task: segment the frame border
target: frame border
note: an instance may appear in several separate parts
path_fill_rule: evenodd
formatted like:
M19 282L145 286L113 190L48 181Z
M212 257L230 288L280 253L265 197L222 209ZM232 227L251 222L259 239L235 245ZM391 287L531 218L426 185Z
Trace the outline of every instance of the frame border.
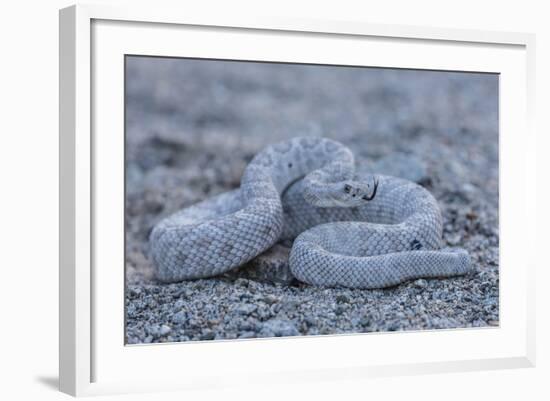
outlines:
M91 240L93 206L91 198L93 188L91 158L92 151L91 130L91 26L93 19L192 25L196 26L285 31L318 34L371 36L394 38L525 46L527 58L527 116L529 149L535 149L534 120L535 60L535 34L396 25L374 24L358 21L340 21L300 19L273 17L237 18L208 14L188 14L180 10L165 10L152 7L121 8L101 5L75 5L59 10L59 178L60 182L59 195L60 230L59 237L59 390L75 396L96 394L98 389L94 389L91 352L93 348L91 299L93 280L91 267L93 254ZM381 372L373 372L371 368L357 370L352 376L385 376L397 374L420 374L488 369L535 367L535 267L532 262L528 265L527 334L527 349L525 357L472 361L449 364L415 364L401 367L389 366ZM534 157L529 160L530 171L536 171L536 161ZM535 176L529 184L536 188ZM309 372L304 376L315 376L315 372Z

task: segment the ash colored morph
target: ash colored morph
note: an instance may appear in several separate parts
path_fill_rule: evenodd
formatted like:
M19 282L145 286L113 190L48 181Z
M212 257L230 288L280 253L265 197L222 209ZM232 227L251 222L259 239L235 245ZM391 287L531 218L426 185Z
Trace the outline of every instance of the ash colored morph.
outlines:
M245 169L239 189L221 194L184 209L165 219L154 227L150 239L156 277L165 282L211 277L239 267L265 251L280 240L294 240L289 262L292 273L301 281L318 286L341 286L353 288L382 288L420 277L445 277L464 274L471 270L470 258L465 250L456 248L441 248L442 218L436 201L426 189L409 181L389 176L355 176L353 153L341 143L324 138L298 137L268 147L258 154Z

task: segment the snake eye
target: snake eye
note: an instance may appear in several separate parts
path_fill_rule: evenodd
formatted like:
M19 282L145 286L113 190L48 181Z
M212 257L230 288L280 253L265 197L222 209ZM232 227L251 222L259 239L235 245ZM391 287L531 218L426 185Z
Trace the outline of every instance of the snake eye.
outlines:
M352 188L350 185L346 184L344 188L345 193L350 193L350 192Z

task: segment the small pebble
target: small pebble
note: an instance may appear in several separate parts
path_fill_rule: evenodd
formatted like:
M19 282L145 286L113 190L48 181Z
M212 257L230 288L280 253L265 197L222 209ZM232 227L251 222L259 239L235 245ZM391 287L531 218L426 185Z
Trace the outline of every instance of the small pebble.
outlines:
M426 280L422 279L417 279L419 280L414 281L414 285L419 288L426 288L428 284Z
M345 303L349 303L350 301L350 300L346 295L342 294L335 297L337 302Z
M171 327L167 325L162 325L160 328L159 333L161 336L165 336L172 331Z
M263 323L260 333L263 337L268 337L277 336L275 337L284 336L294 336L299 335L299 332L295 326L293 322L285 319L272 319Z
M216 336L216 335L213 331L209 331L200 335L200 340L214 340Z

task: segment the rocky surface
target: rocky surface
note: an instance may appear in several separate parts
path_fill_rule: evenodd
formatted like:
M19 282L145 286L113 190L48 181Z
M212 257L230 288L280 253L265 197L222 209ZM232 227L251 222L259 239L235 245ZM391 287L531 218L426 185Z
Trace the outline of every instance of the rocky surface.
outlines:
M126 163L126 295L128 343L226 339L384 331L497 326L499 318L498 155L498 79L496 75L244 63L130 57L127 64ZM403 176L426 186L440 203L445 222L444 242L469 249L477 272L462 278L419 280L380 291L316 288L296 282L285 267L285 248L277 248L249 263L242 269L218 278L165 285L155 282L148 257L147 237L154 224L174 211L221 192L238 187L243 168L253 155L267 144L297 135L321 135L337 139L353 149L360 168Z
M289 285L293 284L296 280L292 274L288 263L290 251L290 248L281 244L277 244L245 265L227 273L223 276L230 278L243 278L267 283Z

